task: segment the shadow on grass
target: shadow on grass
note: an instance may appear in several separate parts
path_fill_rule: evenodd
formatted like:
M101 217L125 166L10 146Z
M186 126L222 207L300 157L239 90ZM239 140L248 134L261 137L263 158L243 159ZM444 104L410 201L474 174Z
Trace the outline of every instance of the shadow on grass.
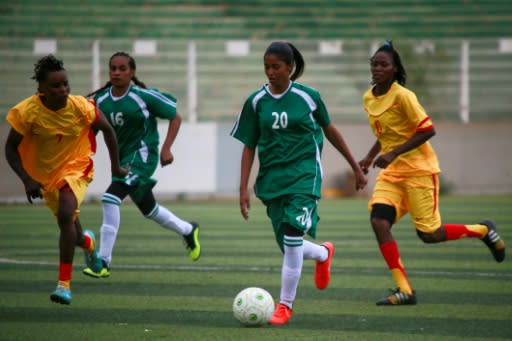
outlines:
M26 325L41 323L57 324L62 323L84 323L93 328L95 323L118 325L143 325L149 327L153 325L164 325L185 326L189 328L199 327L220 328L235 328L240 326L229 312L192 311L187 309L179 310L125 309L86 309L52 305L47 308L0 308L0 320L4 323L21 323ZM311 330L384 333L413 334L433 337L438 336L460 336L508 338L511 330L510 323L502 320L487 320L483 322L479 319L438 318L398 317L368 316L364 317L352 315L311 315L302 313L296 314L287 326L280 328L287 328Z

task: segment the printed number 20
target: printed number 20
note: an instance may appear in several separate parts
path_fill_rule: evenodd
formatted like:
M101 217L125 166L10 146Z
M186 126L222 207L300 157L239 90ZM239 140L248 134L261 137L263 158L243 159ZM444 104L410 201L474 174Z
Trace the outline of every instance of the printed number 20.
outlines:
M280 114L276 112L272 112L272 117L273 115L274 121L272 127L274 129L281 129L286 128L288 124L288 120L287 113L285 112L281 112Z

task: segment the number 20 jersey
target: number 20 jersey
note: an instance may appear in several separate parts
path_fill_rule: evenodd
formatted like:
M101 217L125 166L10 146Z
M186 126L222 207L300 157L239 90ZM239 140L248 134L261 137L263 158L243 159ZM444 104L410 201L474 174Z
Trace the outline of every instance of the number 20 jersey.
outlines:
M330 124L329 114L317 90L295 82L290 82L290 86L284 93L277 95L272 95L266 84L248 97L232 131L231 135L248 147L258 149L259 170L255 186L255 193L263 201L289 194L306 194L320 197L322 181L321 153L323 145L323 135L321 127Z

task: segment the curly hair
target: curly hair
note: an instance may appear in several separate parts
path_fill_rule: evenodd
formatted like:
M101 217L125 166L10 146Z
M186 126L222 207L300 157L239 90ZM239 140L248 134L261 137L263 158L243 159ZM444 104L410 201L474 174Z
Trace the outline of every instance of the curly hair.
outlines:
M61 71L65 71L64 65L62 60L57 59L54 55L50 54L43 57L38 60L36 64L34 64L34 75L30 78L35 80L39 83L43 82L48 78L48 73L52 72Z

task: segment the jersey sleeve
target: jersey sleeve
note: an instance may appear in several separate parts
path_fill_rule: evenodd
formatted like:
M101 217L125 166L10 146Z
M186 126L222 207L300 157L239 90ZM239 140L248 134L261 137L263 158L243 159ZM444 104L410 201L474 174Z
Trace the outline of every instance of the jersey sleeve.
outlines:
M32 119L29 110L26 110L28 104L28 98L18 104L9 111L6 117L6 120L10 126L20 134L22 135L26 135L30 132Z
M257 145L259 137L259 125L257 113L255 111L250 97L246 101L240 114L239 115L231 132L231 136L232 136L240 141L245 145L250 148L255 148Z
M19 110L15 107L8 112L6 119L10 126L20 134L25 136L30 129L29 124L24 120L23 116Z
M90 100L86 100L85 107L85 111L88 122L92 125L94 125L99 119L99 110L96 106L96 102L92 99L88 99Z
M430 130L433 128L433 123L422 106L419 102L415 94L411 92L409 92L402 97L401 104L403 112L407 115L409 121L413 123L416 127L416 132L422 132Z
M151 114L157 117L170 120L176 117L177 113L177 102L176 98L171 95L167 93L161 92L155 89L148 89L144 91L145 95L144 101L145 100L149 110Z
M331 120L328 112L324 102L321 97L319 93L315 96L315 101L317 105L317 108L313 114L315 118L320 126L324 127L330 124Z

